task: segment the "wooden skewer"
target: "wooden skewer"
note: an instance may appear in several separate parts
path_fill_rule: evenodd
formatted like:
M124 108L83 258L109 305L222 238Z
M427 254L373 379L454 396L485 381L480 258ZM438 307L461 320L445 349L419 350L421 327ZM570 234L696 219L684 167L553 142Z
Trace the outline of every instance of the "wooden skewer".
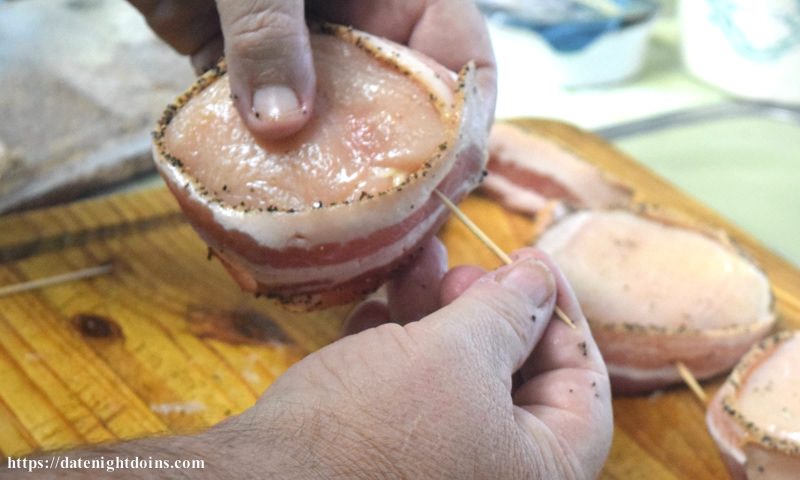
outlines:
M513 260L495 243L457 206L447 197L438 190L433 191L451 211L467 228L471 232L502 261L506 265L513 263ZM556 305L555 310L556 315L565 323L575 330L576 326L561 308Z
M0 297L16 294L49 286L89 278L106 274L112 271L112 264L106 264L76 271L43 278L0 287Z
M512 263L512 259L501 249L465 214L448 198L438 190L433 191L461 222L485 245L499 258L507 265ZM705 406L707 397L702 387L691 372L683 362L678 361L675 365L680 375L686 384ZM556 313L559 318L572 328L576 328L574 322L556 305Z
M800 311L800 300L795 299L793 295L789 292L782 288L772 284L772 289L774 294L777 298L779 302L789 306L793 309Z
M677 361L675 365L680 375L689 388L694 393L704 406L707 404L707 397L702 387L688 368L682 361Z

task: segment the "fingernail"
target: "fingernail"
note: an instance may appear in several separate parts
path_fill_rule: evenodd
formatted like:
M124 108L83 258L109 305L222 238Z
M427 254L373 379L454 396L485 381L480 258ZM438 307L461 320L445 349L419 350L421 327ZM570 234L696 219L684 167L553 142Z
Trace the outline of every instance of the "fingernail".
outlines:
M293 89L283 85L270 85L259 88L254 94L253 99L253 112L256 118L277 121L289 115L297 114L301 109L299 100Z
M497 279L500 284L506 287L517 291L521 293L532 300L535 305L542 305L555 294L555 281L548 268L535 258L526 258L516 262L510 266L510 268L499 273Z

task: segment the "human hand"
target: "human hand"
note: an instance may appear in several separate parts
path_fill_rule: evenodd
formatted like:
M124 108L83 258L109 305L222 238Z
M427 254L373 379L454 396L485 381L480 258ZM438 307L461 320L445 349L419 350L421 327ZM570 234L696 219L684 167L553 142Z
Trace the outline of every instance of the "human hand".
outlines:
M390 307L372 300L356 310L347 326L348 336L304 358L275 381L254 407L198 435L142 439L117 445L98 446L71 454L82 459L122 457L203 458L206 467L192 475L211 478L396 478L589 479L597 477L610 448L613 424L608 373L574 294L561 272L544 253L530 248L516 251L514 264L487 273L476 267L457 267L442 277L446 264L444 248L433 240L389 289ZM94 475L91 471L77 469L58 471L43 469L21 475L33 478L83 479ZM556 303L576 322L577 330L552 319ZM117 477L129 479L149 478L142 470L119 470ZM407 324L388 323L391 309L396 320Z
M225 51L235 105L248 128L257 137L265 140L282 138L298 131L307 123L314 105L315 75L305 17L309 15L337 23L352 25L356 28L398 42L427 55L451 70L457 71L471 60L475 61L487 119L492 119L496 93L496 68L485 22L472 0L308 0L193 0L128 0L142 12L153 30L180 53L190 55L195 69L201 71L214 65Z
M432 243L390 292L395 299L405 298L399 321L412 319L440 301L447 305L420 320L401 325L387 322L390 310L378 302L368 302L354 313L347 327L352 334L316 352L289 369L267 391L255 407L207 432L211 443L230 438L229 448L218 451L225 458L246 458L232 474L242 477L274 474L286 477L423 478L596 478L609 450L613 425L608 376L601 357L572 290L560 272L543 253L529 248L516 252L514 264L486 273L476 267L458 267L439 280L444 258L442 246ZM551 321L556 301L578 326L574 331L559 321Z

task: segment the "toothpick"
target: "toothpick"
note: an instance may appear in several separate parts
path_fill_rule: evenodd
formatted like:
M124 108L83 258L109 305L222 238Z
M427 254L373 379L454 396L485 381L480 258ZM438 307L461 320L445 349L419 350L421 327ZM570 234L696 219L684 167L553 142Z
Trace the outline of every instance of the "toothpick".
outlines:
M442 201L445 205L467 228L474 235L487 247L506 265L513 263L513 260L493 241L458 207L447 197L438 190L433 191ZM565 323L575 330L576 326L574 323L559 306L555 305L555 314Z
M691 372L682 361L677 361L675 365L680 375L686 384L702 403L705 407L707 400L707 396L699 383Z
M80 270L15 284L0 287L0 297L11 295L63 283L75 281L106 274L111 272L112 268L112 264L106 264Z
M575 324L563 310L557 305L555 307L555 312L558 317L572 329L576 329L577 328Z
M793 294L778 286L772 285L773 294L777 297L778 301L783 304L789 306L794 309L800 311L800 301L794 298Z

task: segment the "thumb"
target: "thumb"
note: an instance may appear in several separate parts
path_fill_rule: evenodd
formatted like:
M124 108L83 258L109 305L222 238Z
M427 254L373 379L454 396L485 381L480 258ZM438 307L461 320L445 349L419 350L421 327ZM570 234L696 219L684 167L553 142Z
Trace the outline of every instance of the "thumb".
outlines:
M231 90L235 104L245 124L257 139L270 140L286 137L300 130L310 118L316 82L308 31L305 21L304 0L216 0L224 38Z
M535 258L525 257L517 260L512 264L486 274L473 283L463 294L451 303L423 320L450 342L462 343L459 349L482 363L487 362L489 368L510 385L512 374L522 366L543 334L553 314L556 298L556 285L553 275L545 264Z

